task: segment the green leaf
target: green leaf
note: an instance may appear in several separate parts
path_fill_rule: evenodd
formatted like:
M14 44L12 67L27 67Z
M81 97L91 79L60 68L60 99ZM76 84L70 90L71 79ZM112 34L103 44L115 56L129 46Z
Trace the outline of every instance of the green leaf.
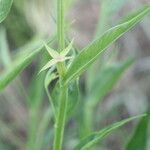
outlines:
M45 149L43 147L45 140L44 140L46 132L49 127L49 124L53 116L51 115L54 113L52 113L50 108L48 108L44 113L42 117L42 121L41 119L36 135L36 139L35 148L37 150Z
M67 72L63 80L64 84L68 83L70 81L75 78L76 78L82 74L89 66L91 64L98 58L101 53L105 50L114 42L130 29L142 20L143 17L150 12L150 5L149 5L145 7L133 17L128 20L127 20L121 24L118 25L105 32L101 37L97 39L89 45L82 50L80 54L76 57L67 71Z
M97 104L97 102L103 98L113 87L127 68L133 64L133 59L129 59L123 62L120 62L112 64L111 64L104 66L103 67L100 71L96 76L95 79L96 77L96 79L92 85L92 86L88 93L90 93L91 94L87 97L90 97L92 101L91 100L92 105L93 103L96 104ZM94 99L96 100L93 100Z
M133 120L139 118L147 116L144 114L142 115L140 115L126 119L119 122L113 124L107 127L106 127L98 132L93 133L86 137L82 140L81 141L74 149L75 150L86 150L90 148L92 146L96 144L101 141L104 137L108 135L113 131L124 125L129 122Z
M125 3L126 2L129 0L103 0L108 2L106 2L107 4L107 8L109 4L110 5L109 9L107 11L110 16L113 12L114 13L120 9ZM132 0L130 0L130 1L131 1Z
M71 117L71 116L75 111L79 101L80 96L79 98L80 94L79 96L79 81L77 80L75 81L71 84L69 85L68 92L68 99L67 112L67 116L68 118Z
M55 119L56 119L57 112L56 111L55 102L52 97L51 94L51 92L49 90L49 86L52 81L58 78L58 75L57 74L53 72L55 68L54 67L52 68L48 71L46 75L44 84L47 95L52 108Z
M32 61L43 49L43 46L41 42L38 46L38 48L31 49L30 51L26 51L29 53L25 53L23 56L19 55L20 57L15 60L8 69L1 74L0 75L0 90L4 89L9 83L17 77L17 75L19 75ZM48 42L50 43L54 40L53 39Z
M133 149L140 150L146 150L147 141L148 137L149 124L150 118L150 108L147 113L148 115L145 117L141 119L136 128L134 132L134 133L131 138L128 142L126 146L125 150L135 150Z
M59 53L53 49L48 46L48 45L44 43L44 44L46 48L46 49L52 58L57 58L59 55Z
M106 31L107 28L108 30L109 23L108 23L111 16L123 6L126 1L127 3L127 0L99 0L100 2L101 8L99 17L98 22L97 28L95 33L95 37L97 37Z
M0 23L6 18L9 12L13 2L13 0L0 0Z
M5 69L6 68L7 68L11 62L10 54L9 49L9 47L7 41L6 32L5 28L1 26L0 29L0 57L2 61L2 63Z
M77 80L75 81L70 83L68 87L68 98L67 113L67 118L69 118L71 116L75 109L79 101L79 81ZM56 83L56 87L55 85L53 92L52 90L52 98L53 104L55 108L55 113L58 114L59 101L60 91L60 87L58 83Z
M44 72L37 76L37 71L39 71L39 70L44 63L45 65L45 63L47 59L47 54L44 54L43 58L39 61L38 61L36 69L32 77L32 80L30 81L30 85L28 89L29 97L29 105L30 107L28 108L33 109L37 108L36 109L40 106L42 101L44 98L44 90L45 92L44 86L43 84L45 79L46 73Z
M91 132L94 122L95 122L93 118L94 114L95 107L99 104L102 100L114 86L126 69L134 63L133 59L129 59L123 62L113 63L113 64L111 63L103 66L99 72L95 75L95 79L90 88L87 92L88 93L86 97L85 96L86 102L84 106L84 114L82 120L84 122L83 125L84 125L82 131L83 134L87 134Z
M41 48L40 48L21 60L22 61L16 62L14 64L13 63L11 68L10 68L4 73L0 76L0 90L4 89L13 79L27 67L37 55L41 50Z
M61 55L65 56L69 53L73 46L73 41L74 41L73 39L70 43L60 54Z

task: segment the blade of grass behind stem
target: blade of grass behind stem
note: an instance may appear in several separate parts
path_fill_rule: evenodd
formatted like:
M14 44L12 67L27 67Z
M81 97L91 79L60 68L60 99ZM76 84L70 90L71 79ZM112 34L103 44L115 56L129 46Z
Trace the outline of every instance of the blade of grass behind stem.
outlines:
M89 131L90 133L94 124L94 118L93 120L94 115L94 111L96 106L101 102L104 97L105 96L107 95L109 91L111 91L114 86L120 78L123 73L133 64L134 60L133 59L129 59L123 62L119 62L114 64L110 64L105 66L104 65L100 72L96 75L95 79L95 83L94 81L93 84L87 95L86 104L85 102L84 109L84 113L83 117L84 123L83 130L85 134L89 134Z
M109 22L111 18L110 17L124 5L125 1L126 0L99 0L99 4L101 4L101 7L98 20L98 24L97 24L95 33L94 38L95 39L100 36L108 29L110 22ZM87 72L87 86L90 87L91 87L91 85L95 78L95 70L97 70L97 66L99 66L98 70L99 68L100 70L100 66L102 66L103 60L104 59L103 56L100 56L98 60L97 59L96 63L92 64Z
M46 130L48 129L51 118L52 120L53 114L51 110L52 109L47 109L44 113L44 115L42 119L40 124L39 125L37 132L35 147L36 150L40 150L44 148L43 147L45 136Z
M29 124L28 136L27 149L30 150L35 148L36 136L37 131L38 127L39 115L40 107L43 99L44 93L44 88L43 81L44 83L45 74L44 72L37 76L37 72L38 71L36 71L34 75L33 76L34 78L30 85L30 95L29 110L30 119ZM46 54L42 57L44 57L39 64L37 69L38 70L42 67L44 63L45 64L47 56ZM38 77L36 79L35 76L36 76Z
M4 67L5 71L6 70L10 67L10 65L12 62L10 55L11 55L10 53L9 46L7 41L6 32L5 28L2 26L0 28L0 50L2 63ZM14 86L14 87L16 91L21 97L24 96L27 101L29 98L26 92L23 84L19 76L16 81L17 86Z

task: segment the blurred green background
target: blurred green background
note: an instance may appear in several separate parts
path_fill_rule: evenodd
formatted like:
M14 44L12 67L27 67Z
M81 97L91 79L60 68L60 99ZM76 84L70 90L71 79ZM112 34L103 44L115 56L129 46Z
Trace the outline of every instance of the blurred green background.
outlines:
M107 70L105 70L106 66L108 70L111 69L112 65L118 66L120 62L124 61L128 58L134 57L135 61L125 72L117 83L106 92L99 96L98 94L98 100L101 99L101 103L92 104L98 109L94 109L94 129L99 129L115 121L131 116L143 113L148 109L150 101L150 45L150 18L148 15L141 23L112 45L110 49L90 68L88 72L83 75L80 81L80 107L82 107L83 99L90 99L93 92L88 88L91 87L96 88L96 85L100 90L99 84L106 85L105 81L103 84L101 78L105 76L107 79ZM40 147L34 147L34 149L44 150L51 149L53 138L53 125L54 121L52 111L49 107L49 102L44 89L44 81L45 73L38 75L38 73L43 63L44 53L43 56L39 56L25 71L2 92L0 94L0 150L24 150L26 146L38 143ZM42 39L46 39L56 34L56 4L55 0L15 0L9 14L5 21L0 26L0 73L8 67L11 67L11 63L15 58L15 56L23 55L25 50L35 46ZM66 32L69 39L74 38L77 51L78 51L88 44L89 42L108 29L116 25L122 17L148 3L148 0L74 0L67 0L68 2L66 8L67 30ZM132 122L120 129L104 140L101 144L102 145L94 148L98 150L120 150L127 142L130 138L138 122ZM78 116L82 113L76 109L72 117L68 122L65 138L66 144L66 150L71 150L73 145L77 140L77 131L80 138L85 135L84 126L82 122ZM150 140L147 140L146 146L146 150L150 150ZM87 108L87 118L89 118L88 114L91 110ZM99 78L101 82L95 81L95 78ZM88 95L86 94L88 90Z

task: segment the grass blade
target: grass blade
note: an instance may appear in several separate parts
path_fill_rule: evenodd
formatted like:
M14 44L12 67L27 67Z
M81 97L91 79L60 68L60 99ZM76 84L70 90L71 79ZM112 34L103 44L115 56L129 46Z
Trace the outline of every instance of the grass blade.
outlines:
M52 97L49 91L49 86L51 82L57 78L58 78L58 75L52 71L54 71L54 68L51 68L46 75L44 84L47 95L50 103L53 111L54 117L56 120L57 112L55 104L56 103Z
M129 59L124 62L117 63L113 64L110 64L106 66L103 66L103 67L99 73L95 76L96 80L93 83L91 87L88 92L87 99L85 106L83 119L84 123L84 125L83 129L84 133L89 134L87 133L91 132L94 121L93 116L94 118L94 112L95 108L102 100L114 86L126 69L134 63L133 59Z
M25 52L23 56L19 55L17 56L20 56L16 58L16 59L7 70L3 72L0 76L0 91L2 90L13 80L27 67L40 52L42 52L42 51L44 47L44 46L41 42L40 46L37 47L39 48L35 48L29 51L28 50L26 54ZM53 39L48 42L50 43L54 40Z
M13 0L0 0L0 23L6 18L9 12L13 2Z
M86 150L90 148L92 146L96 144L101 141L104 137L108 135L113 131L124 125L129 122L133 120L139 118L147 116L144 114L142 115L140 115L126 119L119 122L113 124L103 129L98 132L93 133L90 135L86 137L82 140L81 141L74 149L75 150Z
M63 80L64 84L66 84L71 80L81 75L89 66L91 64L98 58L101 53L105 50L114 42L118 39L125 33L134 26L141 21L144 16L150 12L150 5L149 5L145 7L139 12L138 10L138 13L135 13L134 17L130 18L121 24L118 25L105 32L102 37L101 37L97 39L88 46L84 48L81 52L74 60L68 70Z
M7 42L6 31L4 27L0 27L0 53L1 57L0 55L2 62L2 63L5 69L6 68L7 68L11 62L10 54L9 49L8 43Z
M36 138L36 142L35 147L36 150L40 150L43 149L45 135L47 130L49 126L49 124L52 118L52 114L53 114L51 111L51 109L47 109L44 113L43 117L39 125L38 130L36 136L37 134Z
M107 30L105 29L108 29L108 24L110 17L111 16L123 6L125 2L125 0L99 0L100 2L98 3L101 3L101 9L98 22L97 28L95 33L95 37L97 37L103 33L103 32Z
M123 62L112 64L109 65L105 67L105 66L103 67L97 76L97 77L92 86L89 92L90 93L89 97L91 97L92 101L92 102L97 104L96 100L97 102L98 101L102 99L113 87L115 84L119 79L126 69L128 69L128 67L132 65L134 61L132 60L134 59L129 59ZM93 97L95 100L96 101L93 101Z
M16 62L14 63L12 67L5 72L5 73L0 76L0 90L4 89L12 80L26 68L39 53L42 49L43 48L39 48L39 49L33 52L26 57L21 60L22 61Z
M127 144L125 148L125 150L132 150L136 149L137 150L146 150L146 147L148 136L149 123L150 119L150 108L147 114L148 114L148 115L140 120L140 122L139 122L135 131L131 138Z

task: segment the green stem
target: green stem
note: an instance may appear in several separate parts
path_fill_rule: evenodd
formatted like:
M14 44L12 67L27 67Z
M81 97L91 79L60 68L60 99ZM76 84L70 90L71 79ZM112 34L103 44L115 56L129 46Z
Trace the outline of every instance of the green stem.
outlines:
M58 50L61 51L65 48L65 24L64 9L64 0L57 0L57 28L58 44ZM63 78L64 73L65 75L66 69L65 64L63 62L59 62L61 63L58 63L57 68L59 73Z
M60 102L59 111L55 126L55 134L54 145L53 149L56 150L60 150L62 149L62 145L64 133L65 124L66 116L67 105L68 95L68 91L67 86L63 86L62 88L61 86Z
M56 150L61 150L62 148L63 139L64 135L65 122L66 118L67 105L68 97L68 89L67 85L63 86L62 82L61 82L66 72L66 68L65 63L62 62L57 64L57 68L59 73L60 79L60 103L59 108L58 115L56 119L55 128L55 133L53 149ZM62 51L65 47L65 32L64 13L64 0L57 0L57 10L58 14L57 19L57 27L58 41L59 51Z
M58 37L59 51L62 51L65 47L65 31L64 33L65 28L65 24L64 19L65 21L64 16L64 0L57 0L57 31Z

